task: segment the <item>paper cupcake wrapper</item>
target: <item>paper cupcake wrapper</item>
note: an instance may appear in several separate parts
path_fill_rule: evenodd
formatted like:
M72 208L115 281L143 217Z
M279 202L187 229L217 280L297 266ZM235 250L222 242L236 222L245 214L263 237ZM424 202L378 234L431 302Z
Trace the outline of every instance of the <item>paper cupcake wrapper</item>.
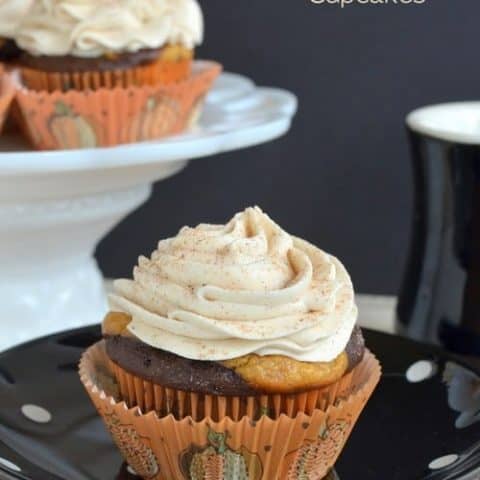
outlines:
M0 66L0 132L2 131L12 102L15 96L15 85L13 79L9 73L5 72L3 66Z
M367 352L363 361L357 368L361 373L351 375L350 395L346 398L339 398L325 409L314 409L310 416L301 412L294 416L281 415L274 419L264 415L257 419L247 415L237 421L227 416L216 421L209 417L196 421L191 416L178 420L172 415L160 416L153 411L143 414L139 407L130 408L120 398L118 387L115 383L103 341L93 346L84 354L80 363L80 377L89 395L128 464L143 478L157 480L187 479L192 480L289 480L322 479L331 469L342 450L359 416L380 378L381 372L379 363L371 353Z
M14 132L20 132L27 141L34 147L35 146L31 138L29 129L28 129L26 121L23 116L17 100L18 99L14 98L11 105L7 121L7 130Z
M103 88L113 88L117 87L126 88L134 86L169 84L184 80L189 77L191 71L192 59L185 59L173 61L160 59L155 62L131 68L106 71L66 72L48 72L24 67L20 69L22 82L27 88L37 91L45 91L49 92L75 90L95 90Z
M164 387L136 376L122 368L109 359L109 367L119 387L121 399L125 401L129 408L138 406L143 412L156 411L161 417L171 414L178 419L189 417L197 421L207 417L217 420L228 416L234 420L239 420L245 416L256 419L266 414L271 418L277 418L283 414L292 417L300 413L311 415L317 409L325 410L342 399L350 396L357 385L361 385L372 360L371 354L367 354L367 359L338 381L324 388L293 394L275 394L255 396L229 396L209 395L183 391Z
M221 66L213 62L196 62L191 74L186 80L168 85L163 85L109 89L105 88L93 91L39 92L23 87L17 91L17 100L29 137L36 148L43 150L106 147L120 144L154 140L183 131L190 123L221 70Z

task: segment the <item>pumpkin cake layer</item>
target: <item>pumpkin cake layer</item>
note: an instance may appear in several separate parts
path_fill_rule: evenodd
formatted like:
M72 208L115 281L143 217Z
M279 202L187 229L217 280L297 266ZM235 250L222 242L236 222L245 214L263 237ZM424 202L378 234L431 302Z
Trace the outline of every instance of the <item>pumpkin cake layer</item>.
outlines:
M193 56L193 50L177 45L169 45L158 49L143 49L135 52L115 53L108 54L98 57L79 57L71 55L61 56L49 56L43 55L37 56L24 52L21 56L20 62L23 67L52 73L53 72L71 73L80 72L123 70L160 61L173 62L190 61Z
M333 383L338 380L347 372L353 369L362 360L365 348L363 336L359 327L355 327L345 350L332 362L320 362L316 363L302 362L281 355L267 356L249 355L222 362L191 360L147 345L132 336L126 328L131 318L123 314L112 313L106 316L103 327L107 353L110 359L123 369L136 376L168 388L204 394L231 396L250 396L269 393L293 393L319 388Z

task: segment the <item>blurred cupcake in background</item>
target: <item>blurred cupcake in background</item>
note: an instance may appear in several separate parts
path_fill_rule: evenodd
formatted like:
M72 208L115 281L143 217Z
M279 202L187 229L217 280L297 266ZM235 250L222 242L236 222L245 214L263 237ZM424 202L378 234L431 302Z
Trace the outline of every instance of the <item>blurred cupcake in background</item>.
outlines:
M0 62L11 62L18 58L21 52L14 39L19 25L26 15L34 0L0 0Z
M54 91L59 90L122 87L134 85L154 85L174 82L187 78L190 74L194 48L203 41L203 18L201 10L196 0L104 0L79 2L74 0L43 0L35 2L23 20L16 34L16 42L24 52L21 57L23 83L30 89Z
M21 85L17 97L27 136L37 149L70 149L104 147L157 139L181 132L190 126L214 81L221 71L221 66L214 62L193 62L195 48L203 40L203 16L197 0L76 0L42 0L34 3L17 31L16 40L23 53L19 59Z

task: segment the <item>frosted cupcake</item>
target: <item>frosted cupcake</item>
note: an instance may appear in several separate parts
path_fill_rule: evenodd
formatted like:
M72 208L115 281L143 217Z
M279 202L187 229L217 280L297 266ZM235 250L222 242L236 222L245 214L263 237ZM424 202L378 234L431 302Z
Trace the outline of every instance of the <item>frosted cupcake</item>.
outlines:
M20 50L17 46L14 40L18 26L27 13L32 3L32 0L0 0L0 62L9 62L16 59L20 54Z
M115 281L116 294L110 297L111 314L105 319L104 328L108 355L116 364L140 377L169 388L206 394L233 395L253 395L303 392L333 384L363 359L364 345L360 330L355 327L357 315L352 284L346 270L338 260L304 241L293 237L286 233L258 208L253 208L237 215L224 226L199 225L195 228L183 228L175 238L161 241L151 258L141 257L132 280Z
M175 82L187 78L190 73L194 47L201 43L203 36L203 19L201 10L196 0L105 0L93 1L57 0L36 1L22 22L14 38L24 52L21 58L23 81L27 87L39 90L95 89L105 87L140 85L152 85Z
M197 62L193 66L194 49L203 39L203 16L196 0L81 0L43 0L34 3L18 29L16 40L24 52L20 58L22 87L17 96L25 131L35 147L42 150L91 148L154 140L179 133L191 125L201 108L206 95L221 70L221 66L214 62Z
M116 293L110 297L110 311L103 323L104 341L87 352L82 360L81 377L92 398L129 462L146 466L121 439L124 435L118 425L133 425L138 439L145 438L163 476L153 478L292 478L322 478L335 461L380 375L379 364L365 347L360 330L356 327L357 313L351 279L340 261L305 241L288 234L258 208L249 208L224 225L204 225L182 229L176 237L162 241L150 258L141 257L131 280L120 280L115 283ZM99 370L111 372L120 389L113 400L107 397L98 378ZM234 463L243 476L227 476ZM130 410L120 407L124 401Z

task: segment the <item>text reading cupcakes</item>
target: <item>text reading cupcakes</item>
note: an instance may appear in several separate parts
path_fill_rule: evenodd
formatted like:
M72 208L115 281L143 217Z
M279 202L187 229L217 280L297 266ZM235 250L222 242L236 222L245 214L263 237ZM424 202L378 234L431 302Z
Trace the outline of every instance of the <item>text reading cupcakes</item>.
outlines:
M321 479L333 465L364 406L380 378L380 367L374 356L365 348L361 332L356 326L357 314L352 283L343 265L335 258L312 245L285 232L257 207L236 215L226 226L204 225L182 229L176 237L162 241L150 258L141 257L131 280L118 280L110 300L111 311L103 321L104 340L87 351L81 362L80 373L88 392L129 463L145 478L166 479ZM125 428L135 433L136 447L126 438ZM118 390L111 388L112 378L117 382Z
M19 61L23 88L18 95L19 103L33 142L39 149L91 148L160 138L183 130L220 71L220 66L213 62L193 63L194 49L203 39L203 16L196 0L101 0L95 1L45 0L34 3L19 27L15 39L23 52Z

